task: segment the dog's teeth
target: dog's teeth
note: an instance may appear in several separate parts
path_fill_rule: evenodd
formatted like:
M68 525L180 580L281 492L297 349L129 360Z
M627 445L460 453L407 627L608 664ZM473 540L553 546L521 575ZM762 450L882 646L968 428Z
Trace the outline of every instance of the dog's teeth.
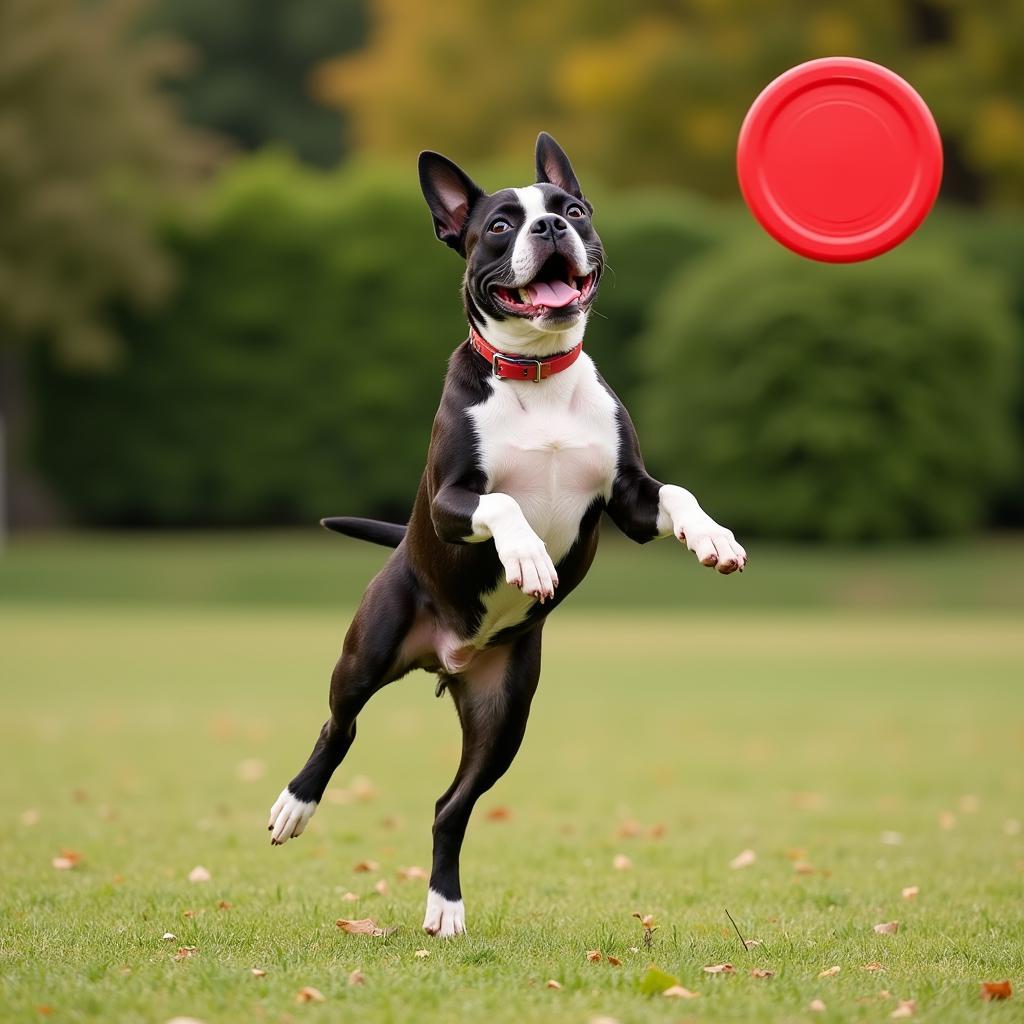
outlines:
M527 293L525 289L518 289L520 300L523 304L529 304L529 298Z

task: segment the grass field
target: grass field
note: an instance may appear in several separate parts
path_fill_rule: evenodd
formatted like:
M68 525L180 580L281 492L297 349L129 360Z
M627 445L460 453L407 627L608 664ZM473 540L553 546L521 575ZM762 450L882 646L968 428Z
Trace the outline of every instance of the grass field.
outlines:
M186 1015L205 1022L462 1021L510 1022L887 1021L901 999L915 999L917 1021L1020 1021L1022 998L983 1004L978 984L1005 978L1024 987L1024 544L1004 540L954 547L820 553L753 545L750 571L726 580L700 570L669 545L607 546L593 580L546 628L545 671L526 742L512 770L480 804L466 842L463 870L470 936L443 944L420 933L425 882L399 879L398 868L429 866L431 805L454 773L460 739L453 711L420 673L380 693L360 719L360 736L305 836L276 850L267 843L266 810L306 755L325 714L327 678L354 600L381 552L317 537L70 538L17 544L0 559L0 852L0 1021L163 1021ZM638 981L652 962L701 995L690 1001L640 993ZM343 934L335 919L369 917L398 930L383 939ZM654 913L659 927L648 950L633 912ZM726 907L756 946L746 951L725 916ZM82 855L70 871L52 866L64 849ZM302 987L315 986L325 1001L297 1003ZM749 848L757 861L737 870L729 861ZM734 975L706 975L704 966L733 963ZM896 935L876 935L873 924L898 920ZM209 869L210 882L188 881L197 864ZM622 962L587 962L593 948Z

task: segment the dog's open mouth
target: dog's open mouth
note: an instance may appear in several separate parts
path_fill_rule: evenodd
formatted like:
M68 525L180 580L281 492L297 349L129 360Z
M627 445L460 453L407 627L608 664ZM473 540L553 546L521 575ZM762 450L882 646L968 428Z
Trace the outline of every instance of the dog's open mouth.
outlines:
M544 315L557 310L566 313L577 313L592 296L597 277L597 270L583 276L576 274L576 269L565 256L555 253L546 260L534 280L518 289L499 285L493 289L494 296L502 306L517 314L530 317Z

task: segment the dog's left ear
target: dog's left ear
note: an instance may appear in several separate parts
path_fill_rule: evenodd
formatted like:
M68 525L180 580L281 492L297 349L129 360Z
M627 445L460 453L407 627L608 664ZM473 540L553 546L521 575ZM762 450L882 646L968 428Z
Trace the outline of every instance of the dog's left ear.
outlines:
M568 157L552 136L545 132L540 132L536 145L536 170L538 182L553 184L579 199L584 199L583 194Z
M419 174L422 191L432 214L437 237L465 257L465 229L471 212L477 201L485 195L484 191L457 165L442 155L431 151L424 151L419 154Z

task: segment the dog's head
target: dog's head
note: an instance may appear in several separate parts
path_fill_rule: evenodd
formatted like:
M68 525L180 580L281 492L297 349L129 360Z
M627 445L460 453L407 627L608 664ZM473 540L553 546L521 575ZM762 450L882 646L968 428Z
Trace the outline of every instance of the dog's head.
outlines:
M576 342L566 336L581 337L591 303L596 295L604 265L603 247L591 221L592 206L585 198L567 156L551 136L541 132L536 145L537 184L519 188L507 188L487 195L457 165L439 154L427 151L418 158L421 186L432 215L437 236L467 260L463 292L469 319L491 343L507 348L542 347L554 350Z

